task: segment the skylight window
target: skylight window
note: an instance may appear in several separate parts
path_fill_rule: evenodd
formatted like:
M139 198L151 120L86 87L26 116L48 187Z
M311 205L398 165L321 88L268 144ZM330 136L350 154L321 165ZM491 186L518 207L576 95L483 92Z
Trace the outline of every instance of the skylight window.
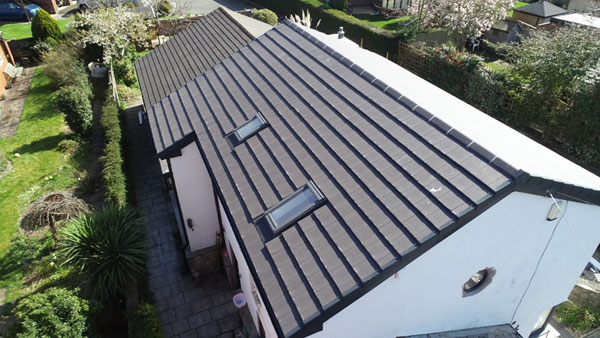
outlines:
M226 136L230 143L234 147L242 143L247 139L254 135L267 126L268 124L264 118L259 112L253 118L246 122L235 130Z
M284 230L292 224L297 222L304 217L325 203L326 199L313 182L309 181L308 183L266 211L256 222L260 229L264 239L268 240L278 233Z

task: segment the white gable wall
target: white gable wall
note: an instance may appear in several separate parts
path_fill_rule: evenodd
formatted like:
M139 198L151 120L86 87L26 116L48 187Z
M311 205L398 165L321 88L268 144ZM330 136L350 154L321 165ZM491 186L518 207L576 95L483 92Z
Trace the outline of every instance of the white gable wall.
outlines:
M328 337L389 337L445 331L510 323L516 321L522 336L527 337L541 313L566 299L589 258L569 229L567 220L579 235L590 256L600 241L600 208L568 201L564 219L547 222L546 215L554 202L549 198L514 192L458 231L425 253L409 265L324 323L323 330L311 336L315 338ZM491 283L479 293L468 297L463 297L462 287L472 274L487 267L496 268L496 273ZM542 255L557 223L557 230L545 254ZM528 292L526 292L539 260L543 257Z
M218 221L213 186L211 180L195 141L181 149L182 156L174 157L170 159L172 172L181 209L183 225L186 229L188 239L190 246L192 252L198 250L214 246L216 242L216 233L220 231ZM191 218L193 225L193 230L187 227L187 220Z

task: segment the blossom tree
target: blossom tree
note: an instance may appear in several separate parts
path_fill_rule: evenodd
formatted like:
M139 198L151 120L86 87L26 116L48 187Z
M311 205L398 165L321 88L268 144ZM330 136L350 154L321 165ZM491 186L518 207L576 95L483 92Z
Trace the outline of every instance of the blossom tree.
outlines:
M141 15L131 8L124 6L117 7L104 7L92 12L85 13L74 21L71 25L81 33L81 39L85 46L90 45L97 45L103 48L103 57L105 63L110 63L111 59L121 59L125 53L126 49L133 44L143 46L145 46L150 38L148 31L148 26Z
M514 6L514 0L413 0L408 9L409 14L419 22L428 27L438 29L445 29L449 31L455 31L459 33L464 37L480 37L485 31L489 30L495 21L506 18L506 12Z

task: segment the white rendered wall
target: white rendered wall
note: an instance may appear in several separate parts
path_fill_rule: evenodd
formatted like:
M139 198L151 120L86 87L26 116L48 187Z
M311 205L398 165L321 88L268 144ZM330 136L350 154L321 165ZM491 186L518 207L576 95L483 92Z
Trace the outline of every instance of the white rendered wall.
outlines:
M182 149L182 156L174 157L170 159L175 184L183 218L183 226L185 227L192 252L198 250L216 245L216 233L219 232L219 227L212 183L195 141ZM187 219L191 219L193 223L193 230L187 227Z
M233 231L231 225L227 216L223 209L221 201L219 201L219 206L225 237L226 246L229 253L233 252L237 261L241 288L247 300L247 304L253 319L255 325L258 329L258 318L260 318L265 334L265 338L276 338L277 335L264 305L257 305L254 299L251 286L252 282L252 277L249 269ZM259 297L260 304L264 304L260 295L256 292L258 299Z
M549 198L514 192L427 252L342 311L324 323L323 330L311 336L312 338L331 337L391 337L456 330L516 322L523 337L528 336L541 312L565 300L600 239L600 208L568 201L564 218L548 222L545 217L554 202ZM479 293L463 298L462 285L477 271L488 267L496 269L496 273L491 283ZM567 220L582 241L585 251L570 231ZM541 262L532 281L538 262L543 255ZM555 225L557 231L550 241ZM543 256L544 249L549 242L548 248Z

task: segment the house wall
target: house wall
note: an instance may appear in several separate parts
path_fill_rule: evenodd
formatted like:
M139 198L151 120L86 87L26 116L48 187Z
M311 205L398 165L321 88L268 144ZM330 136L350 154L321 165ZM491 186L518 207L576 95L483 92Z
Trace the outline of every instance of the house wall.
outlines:
M220 231L217 214L216 202L214 196L213 186L209 175L195 141L182 149L182 156L174 157L170 159L172 172L179 200L184 226L187 227L188 219L192 219L193 229L187 228L187 234L190 246L192 252L202 249L214 246L216 242L216 233Z
M248 267L236 238L229 220L223 208L221 201L219 201L219 209L225 234L225 240L227 249L229 253L233 253L237 261L238 267L238 273L240 277L240 283L242 291L246 297L248 307L252 316L255 325L258 329L258 319L260 319L265 333L265 337L270 338L276 338L277 335L269 316L264 306L259 304L264 304L258 292L253 292L252 289L253 280ZM258 299L258 304L255 300L255 296Z
M7 42L4 40L0 40L0 53L1 51L0 60L0 96L4 94L7 84L11 79L4 71L9 63L14 64L14 59L11 52Z
M324 323L323 330L311 336L312 338L331 337L390 337L446 331L510 323L515 321L521 335L527 338L541 312L567 299L574 284L600 240L600 208L572 202L568 202L563 218L547 222L546 217L553 203L550 198L515 192L498 203L375 288ZM462 288L464 283L476 272L485 268L494 268L496 272L490 284L478 293L464 298ZM579 241L575 238L570 229L569 224L578 235Z

